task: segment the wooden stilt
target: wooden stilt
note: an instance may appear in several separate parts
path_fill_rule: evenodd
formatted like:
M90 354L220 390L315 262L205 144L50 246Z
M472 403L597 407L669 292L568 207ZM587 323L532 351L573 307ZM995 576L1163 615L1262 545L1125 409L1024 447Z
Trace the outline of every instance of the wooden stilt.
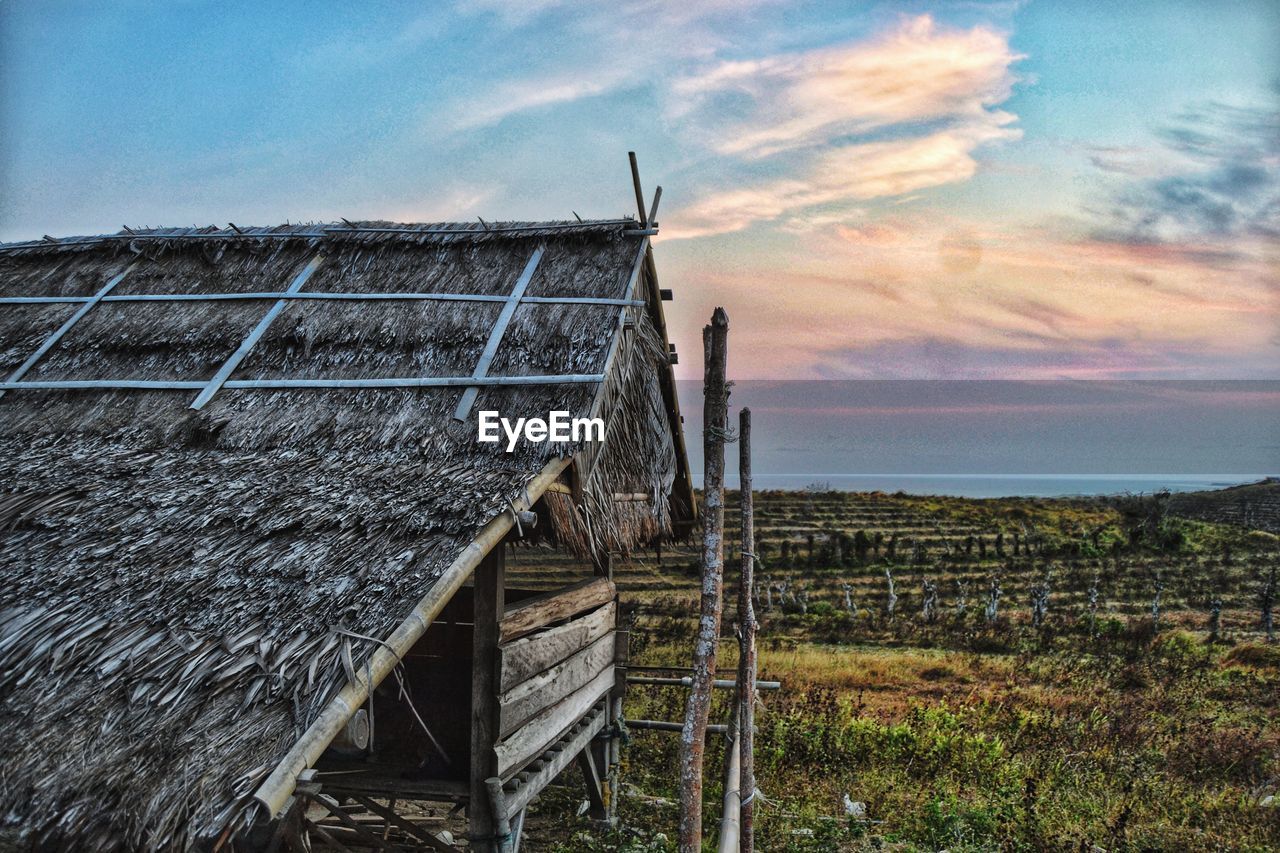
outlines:
M493 845L497 853L512 853L514 846L514 837L511 830L511 825L506 815L505 798L500 777L493 776L484 781L492 811L495 816L495 833L496 839Z
M495 850L493 840L497 834L499 816L495 815L486 780L498 774L497 759L494 749L499 725L498 687L496 675L498 656L499 627L504 611L504 554L502 546L498 544L475 569L473 596L473 674L471 712L471 740L469 820L469 833L477 850Z

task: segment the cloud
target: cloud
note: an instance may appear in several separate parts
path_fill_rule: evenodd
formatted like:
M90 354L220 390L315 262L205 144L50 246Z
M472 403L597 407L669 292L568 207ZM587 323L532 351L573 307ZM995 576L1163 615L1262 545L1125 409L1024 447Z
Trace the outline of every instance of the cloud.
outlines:
M994 118L990 125L955 128L915 138L843 146L815 156L800 175L736 189L714 191L682 209L667 224L663 239L682 239L739 231L758 221L773 220L829 204L897 196L970 179L979 167L971 152L981 143L1020 137L1018 130L1000 126L1013 118L1003 114ZM790 222L793 231L805 218L794 216ZM813 224L827 223L831 219L819 214Z
M548 75L536 79L511 81L501 84L484 95L469 99L465 107L452 112L451 127L453 131L465 131L493 125L512 115L540 108L577 101L583 98L600 95L613 90L630 78L630 69L622 67L586 78L574 74Z
M1101 171L1116 174L1143 177L1148 177L1157 173L1152 166L1150 149L1139 146L1087 146L1086 150L1090 164Z
M717 304L729 304L736 337L733 371L741 377L834 378L946 377L957 378L1156 377L1169 378L1280 378L1280 343L1275 319L1280 313L1273 263L1265 250L1224 252L1217 244L1115 242L1054 226L998 226L926 209L910 212L895 209L896 214L792 236L787 251L714 266L677 266L675 274L690 304L673 321L677 339L696 341L694 321L682 328L683 317L702 318ZM675 244L665 254L667 266L699 255L696 244Z
M483 89L464 92L442 112L451 117L449 128L458 133L496 125L512 116L552 106L571 103L632 87L662 85L667 69L692 61L705 61L727 42L722 30L743 19L752 9L773 0L713 0L697 3L670 3L659 0L619 0L613 3L578 6L559 0L536 0L530 3L509 3L496 0L458 5L461 14L490 16L505 31L497 47L516 37L509 30L522 30L524 37L547 43L546 60L524 65L507 78L487 81Z
M1089 342L1058 342L1035 347L1019 346L1013 343L976 346L960 340L937 337L922 337L832 349L815 363L815 374L830 379L1096 379L1172 379L1236 369L1233 359L1228 354L1206 354L1199 349L1182 345L1158 347L1121 337Z
M309 75L321 69L348 74L395 63L437 41L447 35L448 21L442 16L429 11L400 22L392 29L370 26L369 31L361 32L342 29L338 35L301 48L294 60L301 73Z
M702 113L700 130L717 153L736 156L763 157L794 148L823 145L836 138L910 122L953 120L990 125L989 107L1009 98L1015 79L1010 67L1022 57L1011 50L1006 35L981 26L966 30L942 28L929 15L904 20L899 27L873 39L755 60L726 62L678 80L672 86L674 118Z
M514 29L532 24L552 14L559 14L582 23L584 29L597 29L600 21L613 21L627 26L641 23L663 29L686 26L726 13L738 13L774 0L701 0L695 3L674 3L667 0L616 0L608 5L600 4L594 9L589 5L571 3L566 0L522 0L516 3L509 0L461 0L454 5L458 13L465 15L489 15L504 26Z
M564 0L521 0L521 2L510 2L510 0L469 0L456 4L457 13L465 15L471 14L492 16L508 28L518 28L526 25L553 10L558 10L564 6Z
M742 230L757 222L783 219L788 230L803 230L810 216L814 225L830 222L832 210L873 199L899 197L972 178L979 169L973 152L983 144L1020 138L1014 114L993 108L1008 98L1017 79L1011 68L1021 57L1010 48L1007 35L981 25L966 30L943 27L927 15L902 20L896 28L870 39L798 53L720 63L674 81L667 117L723 161L744 166L738 185L711 186L665 221L665 239L691 238ZM762 162L779 177L762 180L746 169Z
M1148 173L1129 171L1135 179L1116 188L1110 208L1096 213L1101 221L1095 232L1102 239L1142 242L1273 240L1280 236L1280 111L1273 107L1251 107L1212 102L1188 110L1156 134L1161 146L1148 156ZM1110 172L1126 172L1107 160L1093 164Z

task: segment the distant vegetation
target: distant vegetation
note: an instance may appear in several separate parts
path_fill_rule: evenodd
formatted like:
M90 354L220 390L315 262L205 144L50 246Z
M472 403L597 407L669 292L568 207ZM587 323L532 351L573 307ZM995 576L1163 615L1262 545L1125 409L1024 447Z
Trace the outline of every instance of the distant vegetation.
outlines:
M1268 641L1280 564L1280 538L1264 530L1209 520L1222 501L1162 494L1102 499L969 499L811 490L756 493L762 678L783 680L785 691L765 694L757 719L757 773L765 803L757 815L762 850L921 849L1280 849L1280 645ZM696 603L697 555L689 547L662 555L638 554L616 571L634 620L633 664L688 666ZM652 731L633 733L622 814L628 829L593 843L598 849L667 849L673 823L675 737ZM631 688L628 717L679 720L684 710L679 688ZM565 567L522 551L513 582L552 583ZM719 740L708 751L707 827L718 818ZM573 850L588 843L560 826L548 836ZM737 543L736 494L729 494L730 542ZM730 582L724 635L732 636L734 588ZM712 718L727 717L729 691L720 691ZM732 667L737 646L724 642L719 665ZM1275 483L1250 498L1268 500Z

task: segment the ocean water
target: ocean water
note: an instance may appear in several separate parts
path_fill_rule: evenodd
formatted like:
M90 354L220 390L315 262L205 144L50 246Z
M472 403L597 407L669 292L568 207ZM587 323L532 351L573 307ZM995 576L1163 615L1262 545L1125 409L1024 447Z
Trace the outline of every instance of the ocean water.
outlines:
M730 398L732 426L741 406L753 412L753 464L756 488L801 489L817 484L853 491L875 490L976 497L1089 495L1210 489L1254 481L1280 473L1280 381L1248 380L1200 381L745 381L734 384ZM680 382L678 386L694 480L701 481L701 382ZM737 445L728 446L727 481L737 486Z
M1149 493L1161 490L1174 492L1213 489L1261 480L1265 475L1050 475L1026 474L994 475L936 475L914 474L880 475L848 475L828 477L783 474L754 476L756 489L798 490L819 487L858 492L877 491L929 495L946 495L981 498L1022 496L1035 497L1093 496L1132 493Z

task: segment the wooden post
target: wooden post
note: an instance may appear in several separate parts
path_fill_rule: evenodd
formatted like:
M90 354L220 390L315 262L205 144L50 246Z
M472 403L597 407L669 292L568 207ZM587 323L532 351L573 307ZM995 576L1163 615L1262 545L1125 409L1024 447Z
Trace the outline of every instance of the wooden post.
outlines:
M738 604L738 617L741 631L738 676L740 781L741 812L740 849L746 853L753 851L754 781L753 744L755 687L757 674L756 639L757 624L754 609L754 570L755 556L752 471L751 466L751 414L748 408L740 410L739 452L741 534L742 565Z
M493 841L498 835L499 816L495 813L486 780L499 774L494 749L498 728L498 676L497 672L499 627L504 611L504 553L502 544L497 544L475 569L473 592L473 681L471 701L471 731L469 833L476 849L493 850L499 846Z
M710 324L704 328L704 471L702 583L699 627L694 649L692 684L687 703L679 753L680 801L679 850L683 853L700 853L702 833L702 776L706 729L711 701L722 612L724 451L728 396L726 377L728 319L724 309L717 307Z

